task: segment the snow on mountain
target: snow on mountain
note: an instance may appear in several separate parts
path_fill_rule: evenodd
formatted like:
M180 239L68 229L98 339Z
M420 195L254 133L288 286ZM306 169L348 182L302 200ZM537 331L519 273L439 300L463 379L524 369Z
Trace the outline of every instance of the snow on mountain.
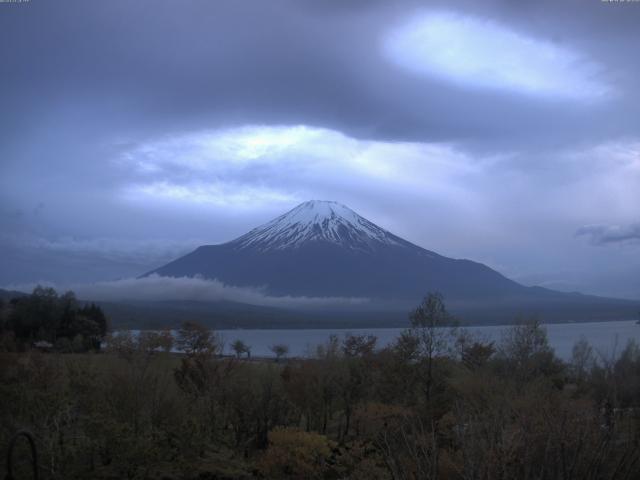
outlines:
M302 203L288 212L234 240L231 244L238 250L251 248L261 251L281 250L294 248L298 248L308 242L327 242L343 246L352 250L373 251L379 245L406 245L406 242L362 217L344 205L333 201L325 201L313 200Z

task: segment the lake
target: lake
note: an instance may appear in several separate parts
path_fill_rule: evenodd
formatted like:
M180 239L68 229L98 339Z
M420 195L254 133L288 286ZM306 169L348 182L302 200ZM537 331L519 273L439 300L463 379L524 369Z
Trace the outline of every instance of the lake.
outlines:
M288 329L284 330L250 329L218 330L225 344L225 353L231 354L230 343L239 338L251 347L251 352L253 357L274 357L268 346L276 344L285 344L289 346L289 356L306 356L314 346L326 342L331 334L343 337L346 333L375 335L378 339L378 346L384 346L394 341L403 329L397 328L367 328L363 329ZM566 360L570 358L573 346L581 337L585 338L597 352L608 357L621 351L629 339L634 339L640 343L640 326L633 321L614 321L612 322L603 322L552 324L545 325L550 343L559 357ZM499 341L503 331L509 326L473 326L465 329L486 339Z

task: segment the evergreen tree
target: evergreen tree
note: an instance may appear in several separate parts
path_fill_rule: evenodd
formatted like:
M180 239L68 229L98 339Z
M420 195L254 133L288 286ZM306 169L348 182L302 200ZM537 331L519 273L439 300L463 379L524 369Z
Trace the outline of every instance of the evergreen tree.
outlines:
M94 304L80 306L73 292L67 292L60 297L54 289L37 286L30 296L11 299L11 309L4 329L12 331L18 341L23 345L30 345L34 342L42 340L55 344L67 344L72 341L77 345L82 345L82 350L99 349L102 341L108 330L108 320L100 307Z

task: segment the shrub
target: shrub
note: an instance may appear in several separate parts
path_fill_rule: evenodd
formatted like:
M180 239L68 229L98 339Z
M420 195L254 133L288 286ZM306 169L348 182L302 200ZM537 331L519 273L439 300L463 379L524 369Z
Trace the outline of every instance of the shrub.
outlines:
M258 463L258 468L261 474L267 478L276 479L298 479L302 478L311 479L321 479L328 468L327 460L331 454L334 444L324 436L316 433L305 432L295 428L278 427L269 433L269 447Z

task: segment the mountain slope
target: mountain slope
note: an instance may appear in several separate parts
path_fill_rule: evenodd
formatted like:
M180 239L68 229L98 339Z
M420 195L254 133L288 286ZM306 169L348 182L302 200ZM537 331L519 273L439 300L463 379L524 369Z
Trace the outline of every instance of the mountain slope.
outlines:
M17 298L23 297L27 295L26 293L16 291L0 289L0 300L4 300L8 301L12 299Z
M149 273L177 277L201 275L206 278L215 278L229 285L263 287L268 294L323 297L362 297L407 305L415 304L427 291L439 291L445 296L447 303L463 309L476 309L489 305L509 306L513 311L531 311L533 306L553 305L564 308L574 304L598 304L598 298L556 292L537 287L524 287L482 264L471 261L447 258L408 242L377 226L346 207L334 202L310 201L228 243L200 247L193 252Z

